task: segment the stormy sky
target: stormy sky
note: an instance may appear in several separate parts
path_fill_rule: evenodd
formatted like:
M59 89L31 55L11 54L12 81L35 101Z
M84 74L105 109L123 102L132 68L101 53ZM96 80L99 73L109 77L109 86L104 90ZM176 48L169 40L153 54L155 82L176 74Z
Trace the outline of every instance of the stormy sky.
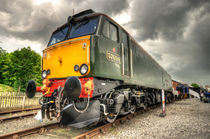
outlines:
M209 56L210 52L210 0L26 0L0 0L0 47L10 52L22 47L31 46L33 50L41 54L42 51L46 46L52 32L59 26L66 22L68 16L73 14L73 8L75 13L91 8L95 11L107 14L124 27L141 45L152 57L172 75L173 79L183 81L189 83L195 82L202 85L210 84L210 60Z

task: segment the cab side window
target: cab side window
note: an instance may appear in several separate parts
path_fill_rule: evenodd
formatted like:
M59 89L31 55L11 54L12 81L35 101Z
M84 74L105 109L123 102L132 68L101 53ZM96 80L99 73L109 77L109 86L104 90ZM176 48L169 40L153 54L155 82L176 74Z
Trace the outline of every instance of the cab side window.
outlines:
M103 27L103 35L108 38L112 40L117 42L118 40L118 30L116 26L110 22L106 20L105 21Z
M106 19L103 26L103 35L108 38L109 38L109 23Z
M110 24L110 39L114 41L118 41L117 28L117 27L112 24Z

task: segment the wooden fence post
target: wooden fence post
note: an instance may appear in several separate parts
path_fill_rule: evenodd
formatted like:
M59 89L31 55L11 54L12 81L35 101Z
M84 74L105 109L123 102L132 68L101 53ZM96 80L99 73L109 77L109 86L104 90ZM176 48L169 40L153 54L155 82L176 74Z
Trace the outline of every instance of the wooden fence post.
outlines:
M0 97L0 108L1 110L2 98L2 97Z
M25 96L23 96L22 109L24 109L25 105Z

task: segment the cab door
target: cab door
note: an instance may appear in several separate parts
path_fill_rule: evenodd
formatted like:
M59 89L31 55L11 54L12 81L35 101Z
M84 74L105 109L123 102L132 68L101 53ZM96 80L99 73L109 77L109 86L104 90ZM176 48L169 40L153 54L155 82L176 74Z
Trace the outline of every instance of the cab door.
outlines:
M101 21L103 21L101 24L101 34L98 38L96 45L95 52L95 60L94 65L93 72L95 75L94 76L116 79L121 80L121 50L119 36L119 29L117 25L114 22L107 18L105 18Z
M121 50L122 56L121 54L122 58L122 75L129 76L130 76L130 67L129 69L130 65L130 57L129 59L130 55L130 51L129 47L130 49L129 42L129 38L126 32L124 31L122 31L121 38L122 36L121 43Z

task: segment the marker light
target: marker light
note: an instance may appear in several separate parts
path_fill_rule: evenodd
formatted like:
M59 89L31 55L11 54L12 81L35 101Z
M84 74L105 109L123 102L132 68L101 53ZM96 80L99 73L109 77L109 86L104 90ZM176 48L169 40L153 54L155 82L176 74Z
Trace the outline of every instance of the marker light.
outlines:
M47 75L51 74L50 73L50 69L47 70Z
M74 68L75 71L78 71L79 70L79 66L77 65L75 65Z

